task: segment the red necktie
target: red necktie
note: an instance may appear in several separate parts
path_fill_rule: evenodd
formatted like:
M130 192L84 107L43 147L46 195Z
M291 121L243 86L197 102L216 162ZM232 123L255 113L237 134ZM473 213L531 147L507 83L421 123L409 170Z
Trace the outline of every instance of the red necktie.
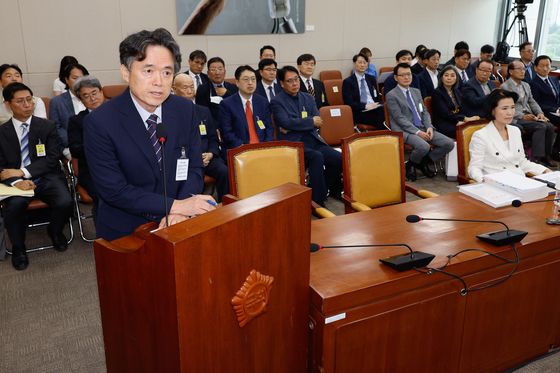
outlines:
M248 127L250 142L251 144L255 143L259 143L259 139L257 134L255 128L250 102L248 99L246 102L246 116Z

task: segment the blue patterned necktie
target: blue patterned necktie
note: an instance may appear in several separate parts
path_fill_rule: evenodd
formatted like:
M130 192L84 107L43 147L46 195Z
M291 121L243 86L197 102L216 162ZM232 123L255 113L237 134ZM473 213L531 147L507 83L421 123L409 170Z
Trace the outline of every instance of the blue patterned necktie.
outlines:
M157 115L151 114L149 118L145 121L148 125L148 131L150 143L151 143L155 153L158 164L162 165L161 164L162 157L161 150L161 145L156 137Z
M365 81L365 78L361 78L360 85L360 102L364 104L367 104L367 89Z
M199 75L197 75L199 74L195 75L197 86L198 88L201 84L201 79Z
M31 162L30 160L29 149L29 133L28 128L29 124L27 123L22 123L21 126L22 133L22 137L20 143L21 155L23 167L27 167Z
M406 90L406 97L409 108L412 112L413 122L416 127L421 128L422 126L422 121L415 107L414 103L410 94L410 90Z
M274 91L272 87L272 85L268 87L269 93L269 101L274 97L275 97Z

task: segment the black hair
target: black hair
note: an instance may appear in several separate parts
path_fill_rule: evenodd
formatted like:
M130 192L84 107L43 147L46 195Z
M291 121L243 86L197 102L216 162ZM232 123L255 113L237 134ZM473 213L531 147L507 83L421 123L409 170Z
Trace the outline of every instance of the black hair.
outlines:
M413 57L413 55L411 51L407 50L401 50L399 51L398 51L395 57L396 61L397 61L402 57L406 55L411 55L409 56Z
M509 98L513 98L514 104L518 99L519 95L518 97L517 93L501 89L494 89L488 96L487 94L484 104L485 117L489 119L494 120L495 118L492 112L498 105L499 101L503 99Z
M136 61L143 61L146 57L146 50L148 46L162 46L168 49L172 54L174 61L174 72L179 71L181 63L181 55L179 46L174 39L169 31L163 28L158 28L157 30L151 31L144 30L127 36L119 45L120 63L130 70L133 62Z
M534 61L534 66L538 66L541 60L545 60L546 59L550 61L552 64L552 61L550 57L546 55L539 55Z
M523 42L523 43L519 45L519 52L522 52L524 48L528 45L532 45L534 43L526 41L528 42Z
M445 73L450 70L454 72L456 76L456 80L452 87L452 90L456 88L459 83L459 73L457 68L453 65L446 65L441 71L438 75L438 86L443 86L443 82L442 80Z
M439 57L441 57L441 53L439 50L435 49L428 49L430 50L426 50L423 54L423 59L428 59L432 57L432 56L439 55Z
M284 81L286 73L288 72L292 72L298 75L299 77L299 72L295 67L290 65L285 65L287 66L283 66L280 70L279 68L277 76L278 81Z
M355 55L354 55L352 59L353 63L357 63L356 62L360 56L361 57L364 58L366 62L368 62L368 58L365 54L359 53Z
M250 71L256 74L255 70L250 66L248 65L241 65L243 66L239 66L235 71L234 75L236 80L239 80L242 73L246 71Z
M7 69L12 68L16 70L20 75L21 76L23 76L21 68L16 64L4 64L0 65L0 77L2 76Z
M261 70L263 70L266 66L273 65L274 65L275 68L277 68L277 63L276 61L272 59L267 58L259 61L258 65L258 69Z
M66 84L66 79L68 79L73 69L80 69L84 76L89 75L89 73L87 69L82 65L78 63L74 63L76 64L71 64L67 65L63 73L61 82L62 81L65 85L67 90L69 87L67 83Z
M456 43L454 47L454 50L459 51L457 50L464 49L468 50L470 49L468 43L464 41L460 41Z
M485 54L494 53L495 49L492 45L486 44L481 47L480 52Z
M59 72L58 77L60 81L64 83L64 79L63 76L65 68L70 64L77 64L78 60L73 56L67 55L62 58L60 62Z
M483 63L487 63L491 65L493 69L494 65L494 64L491 60L487 59L481 59L479 60L478 60L476 64L476 68L477 68Z
M307 53L300 55L297 59L297 65L301 65L304 62L311 61L316 62L315 57L312 55Z
M268 49L273 51L273 52L276 57L276 52L274 47L270 45L264 45L261 49L260 47L259 56L262 56L263 52Z
M358 54L362 54L367 56L368 54L371 55L372 55L372 51L368 48L367 47L363 47L359 52Z
M199 59L203 60L203 63L206 63L207 59L207 57L205 53L201 50L193 50L189 55L189 59L190 61L194 61L195 59Z
M223 59L220 57L211 57L207 62L207 67L210 68L210 65L217 62L221 63L225 68L225 63Z
M33 92L32 91L29 87L22 83L16 82L15 82L8 85L3 89L2 94L5 102L6 101L11 101L17 92L26 90L30 92L31 96L33 96Z
M466 54L466 56L467 54L469 59L471 58L471 54L469 50L467 49L459 49L458 51L457 49L454 55L454 58L457 58L462 56Z
M398 72L399 68L405 68L411 70L411 66L407 63L399 63L394 67L393 71L394 75L398 75Z
M421 44L417 46L415 50L415 56L420 57L424 54L422 52L427 49L428 49L425 45Z

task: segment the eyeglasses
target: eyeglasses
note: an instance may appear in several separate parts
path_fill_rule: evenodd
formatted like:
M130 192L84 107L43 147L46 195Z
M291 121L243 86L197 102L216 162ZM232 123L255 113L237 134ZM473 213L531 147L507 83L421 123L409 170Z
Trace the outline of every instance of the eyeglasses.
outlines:
M492 72L492 70L489 70L477 68L478 71L479 69L479 71L484 73L491 74Z
M306 61L301 63L302 66L306 66L310 67L315 66L315 62L311 61Z
M22 105L27 104L32 105L34 102L34 98L31 96L30 96L23 98L19 98L11 101L12 103L17 105L20 106L24 106Z
M256 82L256 77L242 77L244 78L240 78L239 80L245 83L254 82Z
M210 68L209 71L215 73L219 73L224 72L225 69L222 67L218 67L220 68Z
M289 84L293 84L297 82L299 82L299 78L294 78L290 79L286 79L285 82Z
M80 98L83 100L87 100L94 99L98 96L100 92L99 89L95 89L97 90L91 91L91 93L80 94Z
M411 77L412 75L412 73L404 73L400 74L397 74L398 77Z
M277 70L277 68L265 68L262 70L269 72L276 72Z

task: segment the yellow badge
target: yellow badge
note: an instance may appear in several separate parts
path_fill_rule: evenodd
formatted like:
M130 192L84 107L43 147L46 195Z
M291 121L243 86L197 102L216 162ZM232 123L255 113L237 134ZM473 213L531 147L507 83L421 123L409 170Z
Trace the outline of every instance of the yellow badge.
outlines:
M36 147L36 153L38 157L42 157L46 156L46 152L45 145L43 144L37 144Z
M308 115L307 111L302 111L301 114L302 118L307 118L308 116Z
M200 123L199 125L200 135L203 136L207 135L207 132L206 127L204 123Z
M322 96L322 102L325 102L325 96L323 92L321 98Z
M263 130L265 129L265 126L262 120L257 120L257 124L260 129Z

